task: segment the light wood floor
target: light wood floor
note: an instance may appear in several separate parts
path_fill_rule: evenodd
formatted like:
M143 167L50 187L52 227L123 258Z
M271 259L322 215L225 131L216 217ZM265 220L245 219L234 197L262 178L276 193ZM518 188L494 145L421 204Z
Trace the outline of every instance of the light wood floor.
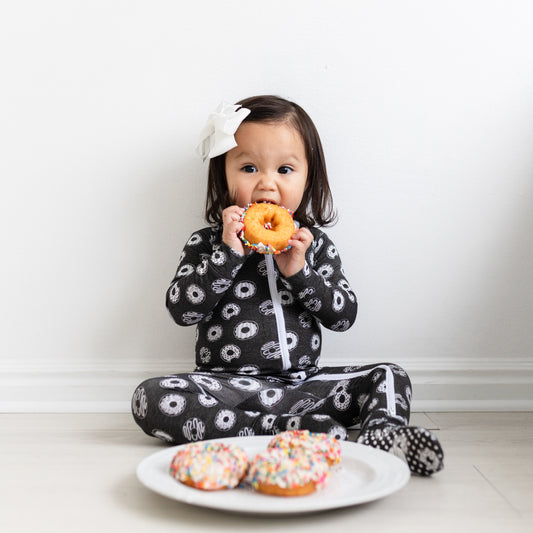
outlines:
M246 516L203 509L166 499L144 488L135 477L136 466L145 457L165 446L141 433L127 414L0 414L0 531L5 533L32 532L108 532L145 533L210 531L240 533L270 531L283 528L290 532L412 532L503 532L508 533L533 531L533 413L414 413L411 423L435 430L445 450L445 470L431 478L412 477L407 486L391 496L369 504L304 516L278 517Z

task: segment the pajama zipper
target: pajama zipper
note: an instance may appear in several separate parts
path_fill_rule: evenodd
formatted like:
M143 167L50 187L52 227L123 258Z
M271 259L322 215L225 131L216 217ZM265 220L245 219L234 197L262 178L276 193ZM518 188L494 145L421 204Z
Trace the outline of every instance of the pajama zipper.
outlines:
M282 368L284 371L290 369L290 360L287 339L286 329L283 311L280 297L277 288L276 279L276 275L273 256L266 254L265 258L267 269L267 276L270 293L273 304L274 311L276 322L279 343L281 352Z

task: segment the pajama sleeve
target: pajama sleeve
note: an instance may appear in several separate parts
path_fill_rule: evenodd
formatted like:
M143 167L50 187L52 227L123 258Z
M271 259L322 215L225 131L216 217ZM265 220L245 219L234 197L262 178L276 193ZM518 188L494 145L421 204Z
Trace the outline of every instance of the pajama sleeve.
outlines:
M319 230L313 229L314 240L306 255L306 264L302 270L289 278L284 278L282 281L304 308L316 318L325 328L337 331L344 331L351 327L355 321L357 310L357 299L344 274L341 261L336 247L326 234Z
M177 324L186 326L198 323L213 310L228 289L232 287L235 276L244 263L246 257L235 251L224 243L214 244L216 230L209 227L194 233L187 242L182 253L176 274L169 287L166 294L166 306L174 320Z

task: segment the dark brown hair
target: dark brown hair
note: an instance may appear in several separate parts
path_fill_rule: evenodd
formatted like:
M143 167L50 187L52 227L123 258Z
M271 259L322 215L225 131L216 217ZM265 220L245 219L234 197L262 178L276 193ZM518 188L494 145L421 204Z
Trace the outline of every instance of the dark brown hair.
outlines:
M269 123L286 122L292 125L299 133L304 143L308 165L308 171L307 182L300 205L294 214L294 218L304 226L323 226L333 224L336 220L336 214L332 204L332 197L329 185L324 155L321 142L317 131L312 121L308 115L301 107L294 103L277 96L265 95L250 97L236 103L250 110L250 114L242 122L264 122ZM222 224L222 211L234 203L228 190L225 169L225 153L210 160L209 166L205 215L207 222L217 224Z

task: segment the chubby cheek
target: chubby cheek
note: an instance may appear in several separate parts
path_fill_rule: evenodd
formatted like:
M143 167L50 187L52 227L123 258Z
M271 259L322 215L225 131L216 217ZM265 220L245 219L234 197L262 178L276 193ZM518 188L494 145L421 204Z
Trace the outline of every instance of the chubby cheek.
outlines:
M247 189L239 180L227 179L227 184L229 196L233 203L237 205L242 207L248 204L247 198L251 197L251 194L245 189Z
M236 204L237 206L241 207L245 207L251 202L248 200L244 197L237 197Z
M235 190L230 192L235 200L236 205L240 207L246 207L251 201L252 196L251 191L248 191L242 188L239 188Z
M294 212L297 210L301 203L302 197L297 197L299 198L292 199L289 203L289 209L290 209Z
M282 195L282 205L287 208L294 212L297 210L301 203L303 198L303 191L293 192L294 193L290 194Z

